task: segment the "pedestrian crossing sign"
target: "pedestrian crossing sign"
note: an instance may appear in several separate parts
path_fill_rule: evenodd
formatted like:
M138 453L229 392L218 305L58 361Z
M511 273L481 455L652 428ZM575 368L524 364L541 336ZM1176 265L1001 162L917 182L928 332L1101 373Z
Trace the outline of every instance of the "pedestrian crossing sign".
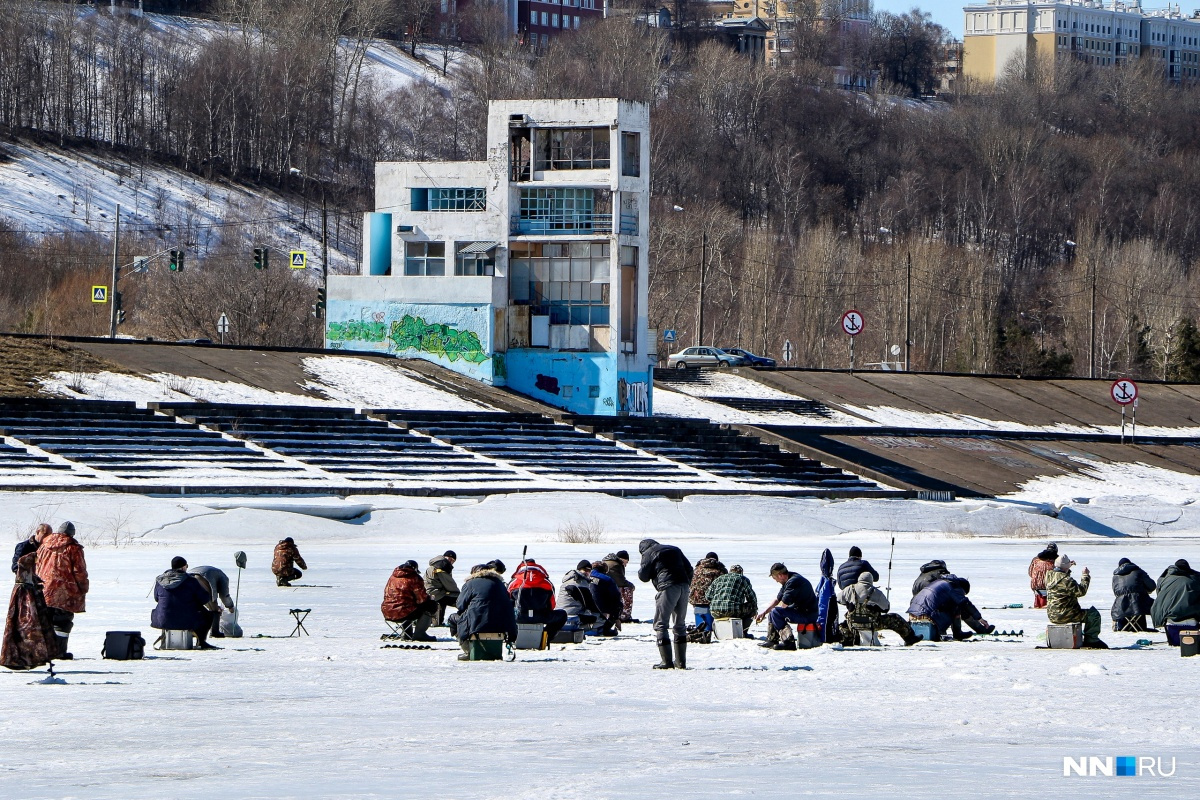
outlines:
M290 266L294 269L306 269L306 251L292 250L294 251L290 251Z
M92 286L92 303L107 303L108 290L108 286Z

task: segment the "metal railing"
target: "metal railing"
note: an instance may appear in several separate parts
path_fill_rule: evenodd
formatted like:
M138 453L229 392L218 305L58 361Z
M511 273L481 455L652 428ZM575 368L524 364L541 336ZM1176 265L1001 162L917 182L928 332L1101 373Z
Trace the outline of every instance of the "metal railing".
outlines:
M514 215L511 219L510 232L515 235L533 235L610 234L613 230L613 218L611 213L575 213L528 217ZM622 215L622 232L624 232L624 215ZM633 221L636 230L636 217Z

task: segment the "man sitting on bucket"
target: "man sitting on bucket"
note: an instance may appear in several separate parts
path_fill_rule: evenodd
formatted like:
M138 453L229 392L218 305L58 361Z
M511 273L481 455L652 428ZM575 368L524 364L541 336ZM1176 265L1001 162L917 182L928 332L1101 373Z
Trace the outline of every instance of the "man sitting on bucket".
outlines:
M470 639L477 634L490 633L503 634L506 641L514 642L518 633L513 602L500 574L484 565L478 565L472 568L470 577L463 583L458 599L458 612L450 616L447 621L451 633L458 639L463 652L457 657L464 662L470 660Z
M769 616L771 628L779 637L779 642L773 643L770 638L759 646L772 647L776 650L797 650L797 644L789 624L794 623L798 626L812 626L816 623L818 611L817 599L811 583L798 573L792 572L782 563L777 562L770 568L770 577L782 586L775 600L757 616L756 621L760 622Z

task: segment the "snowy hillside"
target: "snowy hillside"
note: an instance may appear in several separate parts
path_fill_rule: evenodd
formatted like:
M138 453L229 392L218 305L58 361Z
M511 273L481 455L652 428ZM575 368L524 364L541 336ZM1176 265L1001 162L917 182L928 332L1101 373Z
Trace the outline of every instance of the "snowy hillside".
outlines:
M165 166L148 166L133 159L87 149L64 149L45 144L8 141L0 144L0 228L32 234L91 231L109 237L113 231L115 207L120 203L123 234L147 237L157 243L158 250L185 249L191 258L201 259L222 242L239 247L265 244L282 251L297 249L309 251L311 261L319 266L320 238L320 205L223 180L209 181L196 174ZM420 82L448 93L454 69L465 55L451 52L449 79L429 63L416 60L390 42L377 41L368 47L363 68L367 87L381 95ZM211 20L146 13L144 36L161 38L173 47L188 49L226 30L224 24ZM332 272L349 271L357 265L360 244L356 218L330 218L330 259ZM430 62L441 64L441 53L422 52ZM78 7L80 16L97 15L95 8Z

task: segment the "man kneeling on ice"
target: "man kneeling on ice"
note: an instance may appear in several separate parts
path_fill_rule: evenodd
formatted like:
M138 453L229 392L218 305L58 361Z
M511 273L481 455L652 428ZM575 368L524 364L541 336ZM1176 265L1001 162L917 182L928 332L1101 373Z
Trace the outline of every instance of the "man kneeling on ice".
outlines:
M922 639L914 633L910 624L897 614L889 613L890 603L885 594L875 586L872 572L864 571L859 576L856 583L850 584L839 592L839 601L848 608L846 619L840 626L843 644L850 645L859 643L859 631L868 631L873 633L879 630L889 630L901 635L906 646L914 645Z
M439 604L428 596L423 577L418 569L418 563L412 559L395 568L387 583L381 608L385 620L400 625L402 637L406 640L424 642L436 641L435 637L428 635L428 631Z
M188 562L182 557L177 556L172 559L170 569L158 576L154 588L154 597L158 606L152 611L151 626L161 630L187 630L193 633L198 643L198 649L220 649L206 642L214 616L217 612L210 588L204 580L188 573Z
M508 642L516 641L517 627L513 603L500 574L483 564L473 567L469 578L463 583L458 599L458 612L446 619L451 633L457 638L464 652L457 657L463 661L470 660L469 651L471 636L484 633L502 633Z
M940 641L960 618L977 616L978 612L967 596L970 586L966 579L947 573L928 584L913 597L908 610L909 622L930 622L934 625L935 640ZM954 631L953 638L960 641L971 637L973 633L969 631L963 633L960 629Z

